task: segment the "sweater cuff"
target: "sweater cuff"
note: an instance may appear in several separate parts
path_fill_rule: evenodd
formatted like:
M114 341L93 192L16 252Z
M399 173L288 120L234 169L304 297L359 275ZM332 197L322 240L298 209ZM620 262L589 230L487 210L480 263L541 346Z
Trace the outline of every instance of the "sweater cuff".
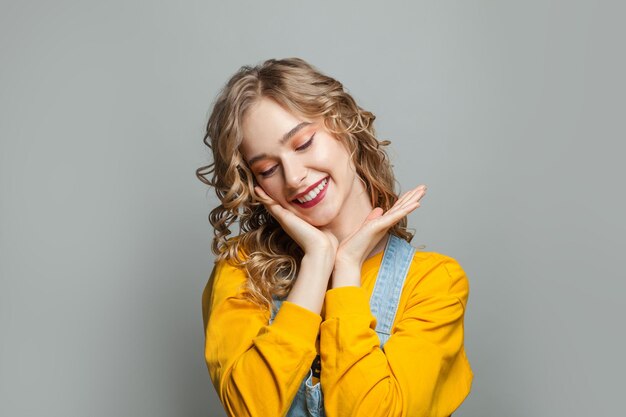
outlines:
M330 289L326 292L325 299L325 320L348 315L355 315L360 316L367 315L371 315L368 296L364 288L353 286L347 286Z
M284 301L281 306L274 319L272 325L282 329L291 336L302 340L308 343L315 343L319 330L321 322L321 317L313 312L292 302Z

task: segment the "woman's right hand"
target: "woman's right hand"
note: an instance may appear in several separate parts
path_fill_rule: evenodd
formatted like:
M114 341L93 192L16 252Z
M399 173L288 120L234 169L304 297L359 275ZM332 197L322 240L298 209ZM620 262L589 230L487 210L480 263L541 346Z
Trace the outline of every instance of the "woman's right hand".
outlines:
M255 186L254 189L258 198L263 204L268 211L279 223L283 229L302 249L306 255L315 256L319 255L334 262L334 258L337 251L338 241L334 235L327 231L323 231L310 224L282 206L274 200L259 186Z
M260 186L254 186L257 197L264 205L268 211L279 223L285 232L301 247L305 254L302 260L297 279L290 291L287 300L311 311L317 314L321 313L326 290L334 266L338 243L336 237L329 232L323 231L310 224L282 206L266 194Z

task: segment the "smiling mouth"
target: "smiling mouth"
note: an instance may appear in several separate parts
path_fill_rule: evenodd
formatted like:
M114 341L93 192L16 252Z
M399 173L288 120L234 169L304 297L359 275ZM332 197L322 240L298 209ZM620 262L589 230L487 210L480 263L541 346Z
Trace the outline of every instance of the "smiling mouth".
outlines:
M293 203L301 207L306 208L311 207L315 205L321 201L325 195L326 190L329 182L329 177L326 177L313 189L303 196L299 198L292 200Z

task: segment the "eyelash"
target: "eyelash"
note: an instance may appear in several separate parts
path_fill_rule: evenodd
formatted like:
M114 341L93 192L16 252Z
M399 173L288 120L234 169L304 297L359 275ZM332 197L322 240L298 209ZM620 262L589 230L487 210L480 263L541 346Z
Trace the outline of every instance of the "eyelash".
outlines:
M315 137L315 132L308 141L304 144L297 148L295 149L298 151L303 151L310 147L313 143L313 141ZM273 174L277 167L277 165L274 166L268 170L259 173L262 177L266 178Z

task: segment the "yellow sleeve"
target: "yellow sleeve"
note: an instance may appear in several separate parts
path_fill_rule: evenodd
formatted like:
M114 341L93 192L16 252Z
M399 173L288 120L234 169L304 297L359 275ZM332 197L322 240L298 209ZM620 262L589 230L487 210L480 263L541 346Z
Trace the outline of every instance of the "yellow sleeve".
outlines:
M403 311L398 311L393 333L381 351L375 330L376 320L369 309L369 297L363 287L342 287L328 290L325 301L326 316L321 326L321 350L322 368L321 379L327 417L350 416L354 417L399 416L449 416L462 402L469 392L473 375L465 354L463 343L464 337L463 323L465 307L469 291L468 281L462 268L454 259L434 253L436 260L427 268L418 268L413 265L406 280L402 298L407 298ZM425 272L416 272L412 269L421 269Z
M315 343L321 321L320 316L296 304L284 301L272 324L268 325L270 313L244 298L242 290L246 280L245 272L226 262L218 262L215 267L202 296L203 319L205 327L205 357L211 380L228 415L239 417L251 416L256 417L281 416L286 414L303 378L307 373L316 355Z

